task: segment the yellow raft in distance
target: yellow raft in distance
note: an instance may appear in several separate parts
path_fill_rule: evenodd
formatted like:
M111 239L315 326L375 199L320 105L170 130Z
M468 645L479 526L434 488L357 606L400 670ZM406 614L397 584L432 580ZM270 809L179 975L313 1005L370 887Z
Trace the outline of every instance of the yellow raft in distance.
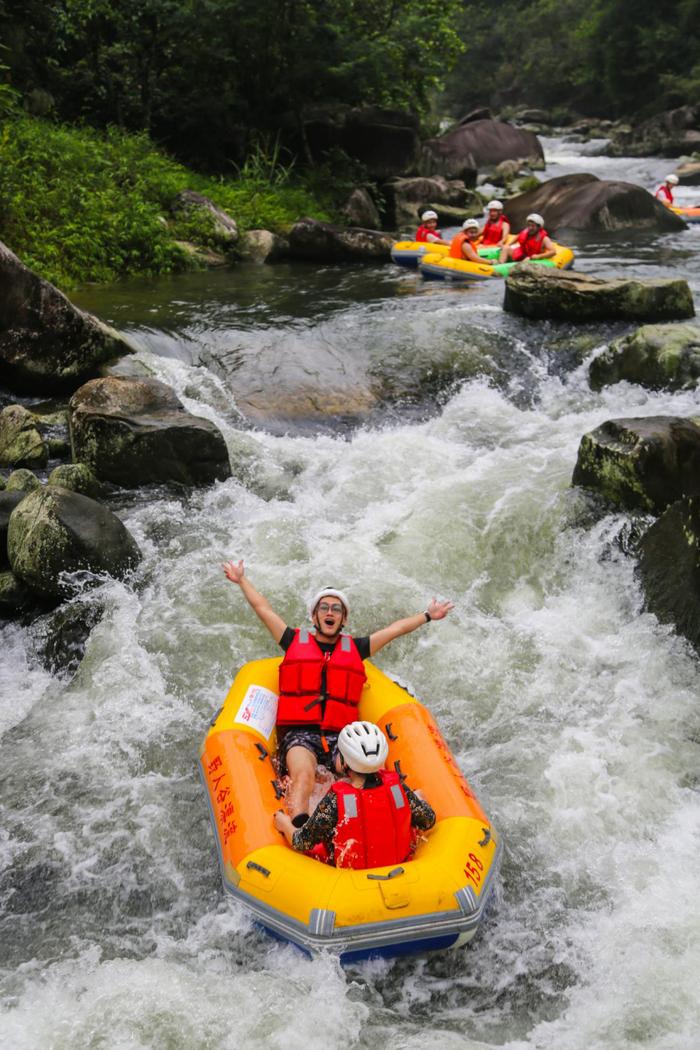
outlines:
M411 858L396 866L362 870L338 869L293 851L274 828L272 816L283 803L272 756L276 744L274 727L279 658L250 662L241 669L202 744L200 755L201 774L207 793L225 891L247 906L257 922L274 934L292 942L310 954L326 948L340 954L341 961L452 947L468 942L479 928L492 895L501 857L501 841L459 769L429 711L418 701L369 662L358 717L380 724L389 741L388 768L395 768L414 790L420 790L436 811L436 826L422 836Z

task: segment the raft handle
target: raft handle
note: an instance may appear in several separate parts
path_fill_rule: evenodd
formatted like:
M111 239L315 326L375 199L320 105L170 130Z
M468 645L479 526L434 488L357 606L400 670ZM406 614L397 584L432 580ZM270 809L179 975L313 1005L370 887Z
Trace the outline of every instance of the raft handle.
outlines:
M393 733L391 727L392 723L388 722L385 727L386 734L390 740L394 741L398 739L398 735Z
M404 874L404 868L399 866L393 869L388 873L384 875L372 874L368 874L367 878L371 880L382 881L389 880L399 875Z
M492 837L490 828L482 828L484 835L483 840L480 840L478 844L482 848L486 846L490 843Z
M223 710L223 706L221 706L216 713L211 719L209 724L212 726L215 724Z
M257 871L261 873L264 877L269 877L271 873L269 869L267 869L261 865L254 861L248 861L246 867Z
M262 761L267 758L269 753L263 743L259 741L256 741L255 745L258 750L260 754L259 760Z
M279 783L276 779L271 780L271 781L275 794L277 800L281 799L285 795Z

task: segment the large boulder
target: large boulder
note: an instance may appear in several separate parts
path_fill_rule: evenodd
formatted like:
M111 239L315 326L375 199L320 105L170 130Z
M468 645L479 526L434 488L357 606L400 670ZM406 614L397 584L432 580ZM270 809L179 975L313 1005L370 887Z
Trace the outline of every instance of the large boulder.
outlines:
M98 478L128 487L151 483L176 482L188 485L202 485L228 478L231 472L227 448L222 434L213 423L186 411L172 389L158 380L113 376L88 382L74 394L70 402L70 426L74 460L87 464Z
M62 574L84 571L121 577L138 563L141 555L136 542L118 517L105 507L88 497L54 486L47 486L28 495L11 514L8 531L8 556L13 573L39 596L51 599L59 598L70 591L70 585L62 578Z
M559 229L593 230L610 231L631 228L664 231L682 230L686 227L684 221L657 200L641 186L621 181L602 180L591 174L577 173L553 178L507 201L507 215L516 230L522 228L529 213L536 212L544 217L547 230L551 233Z
M271 263L283 258L289 254L289 244L286 238L264 229L248 230L242 237L238 246L238 252L243 259L257 263Z
M6 407L0 413L0 466L33 468L45 466L48 460L48 448L37 428L37 419L32 413L22 406L14 404Z
M503 122L489 119L481 119L458 125L440 136L423 142L421 148L420 173L426 175L442 175L450 179L459 178L469 182L475 171L494 166L505 160L514 160L534 168L544 168L544 155L541 143L535 134Z
M175 215L183 214L188 217L200 213L210 228L210 235L216 244L224 248L228 248L234 245L238 240L239 234L237 225L234 219L207 197L195 191L185 190L178 194L171 205L171 209Z
M383 188L387 209L387 224L395 230L418 225L423 211L429 208L436 211L439 215L451 215L451 210L458 209L461 220L469 214L480 214L483 206L480 196L467 188L463 180L459 179L449 180L440 175L429 177L396 178L386 183Z
M644 321L661 321L685 319L694 316L693 300L688 283L683 279L602 279L590 275L544 267L534 263L524 263L515 267L506 280L504 310L533 319L553 319L573 321L617 320Z
M371 229L381 229L381 222L379 212L373 199L366 187L355 187L343 207L342 212L350 226Z
M700 160L695 159L685 161L679 164L675 169L675 173L679 179L679 182L683 185L700 185Z
M57 466L51 473L48 478L47 484L59 487L80 493L94 499L98 498L104 494L105 487L97 478L91 469L84 463L69 463Z
M647 607L664 623L672 623L695 647L700 649L700 499L688 496L671 505L642 537L639 548L639 570L646 598Z
M675 417L647 417L609 420L582 437L571 483L599 492L609 502L623 507L658 513L683 496L700 494L700 421Z
M10 517L13 511L26 496L26 493L15 491L0 491L0 567L9 565L7 553L7 536Z
M689 324L670 325L646 325L623 337L616 339L598 356L591 363L589 369L590 385L595 391L624 380L652 389L677 389L695 387L700 376L700 328Z
M75 390L83 381L97 374L101 364L134 351L133 347L119 334L92 316L77 309L59 290L26 267L4 244L0 243L0 383L13 389L48 393Z
M305 217L294 225L289 236L290 254L293 258L325 262L355 262L363 260L382 261L389 261L393 238L390 234L372 230L339 227Z
M419 122L412 113L372 107L345 109L341 107L325 108L321 107L307 117L304 126L305 144L314 160L322 162L330 151L339 149L362 164L372 179L382 179L414 170L419 148Z
M658 114L634 127L619 128L611 135L610 154L617 156L646 156L656 154L668 157L677 157L691 153L700 147L700 105L686 105Z

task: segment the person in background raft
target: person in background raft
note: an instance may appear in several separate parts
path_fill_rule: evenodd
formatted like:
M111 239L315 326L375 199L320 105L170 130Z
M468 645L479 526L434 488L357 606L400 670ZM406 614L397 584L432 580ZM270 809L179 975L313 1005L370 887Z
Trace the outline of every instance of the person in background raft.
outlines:
M440 233L437 229L438 216L435 211L429 210L423 213L421 217L421 224L418 228L415 237L415 242L424 242L436 244L447 244L448 242L444 241Z
M526 226L517 236L515 243L503 247L499 259L501 263L508 261L538 260L552 258L557 252L544 227L544 219L538 213L531 213L526 220Z
M343 592L331 587L322 588L309 603L309 614L314 629L291 629L250 582L245 574L243 561L223 564L226 577L238 586L255 613L285 653L279 672L279 699L277 721L279 756L291 779L287 803L295 827L301 827L308 818L308 808L318 762L331 768L338 734L344 726L356 719L360 697L366 677L363 661L379 652L385 645L431 621L444 619L455 604L432 598L425 611L395 622L367 636L353 637L342 632L349 614L349 603Z
M427 830L435 824L435 814L431 806L402 783L398 773L384 769L389 748L385 735L377 725L365 721L355 721L342 729L338 737L338 754L336 772L348 780L337 781L323 798L306 824L296 831L288 815L280 809L274 816L275 825L295 850L305 853L322 844L330 863L338 867L358 869L398 864L407 859L412 848L412 829Z
M511 230L510 224L503 212L503 204L497 200L492 200L486 205L487 218L480 232L481 246L485 247L490 246L503 247L506 243Z
M679 179L675 174L670 174L665 177L664 183L660 184L654 194L655 198L661 200L661 202L670 207L674 205L673 188L679 184Z
M464 221L462 231L453 238L450 245L449 257L483 264L485 260L479 257L477 250L477 244L479 236L479 222L475 219L471 218Z

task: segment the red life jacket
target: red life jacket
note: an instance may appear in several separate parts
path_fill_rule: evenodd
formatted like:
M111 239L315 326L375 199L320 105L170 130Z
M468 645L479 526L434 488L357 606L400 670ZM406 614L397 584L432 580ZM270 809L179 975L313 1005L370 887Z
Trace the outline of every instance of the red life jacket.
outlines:
M499 244L503 233L503 224L508 221L502 213L494 223L488 218L482 230L481 244L485 246Z
M431 237L433 243L441 240L438 230L433 230L423 225L418 227L415 237L415 241L420 242L431 242Z
M364 666L358 650L352 638L346 634L341 635L332 652L324 654L310 629L295 630L294 639L286 651L279 669L279 698L277 725L308 724L330 731L338 731L357 717L357 708L366 676ZM326 699L321 701L322 671L326 670Z
M673 205L673 194L669 187L664 183L658 187L655 193L655 198L660 199L662 195L665 196L666 200L669 205Z
M544 250L543 247L544 241L548 236L547 232L541 227L535 234L531 235L529 229L526 228L517 235L517 241L521 248L525 257L531 257L540 253Z
M379 787L359 789L345 782L335 782L331 789L337 795L338 821L334 835L335 863L337 867L358 869L376 867L400 863L406 859L411 849L411 815L410 806L397 773L381 769L378 774L382 782Z

